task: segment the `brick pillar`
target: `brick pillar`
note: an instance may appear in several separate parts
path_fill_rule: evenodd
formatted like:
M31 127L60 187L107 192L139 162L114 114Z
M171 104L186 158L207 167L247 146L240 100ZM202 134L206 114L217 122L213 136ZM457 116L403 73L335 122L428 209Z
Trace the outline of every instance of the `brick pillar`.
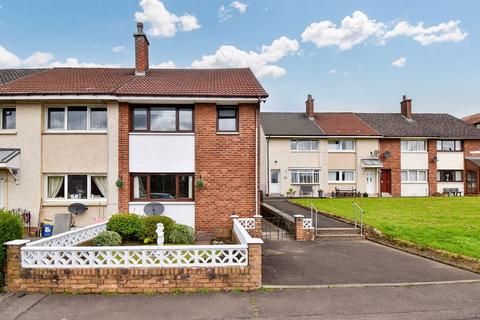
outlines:
M20 278L21 272L21 248L27 244L30 240L14 240L5 243L6 251L6 255L4 271L5 277L5 286L9 292L20 292L20 287L17 283L16 279Z
M129 162L129 139L130 117L130 109L128 103L119 103L119 126L118 139L119 143L118 150L118 178L123 181L123 187L118 188L118 209L120 213L128 213L129 209L128 204L130 200L130 185Z
M260 243L248 244L248 263L250 270L250 277L252 289L257 289L261 287L262 283L262 246Z
M305 219L303 215L294 215L295 221L295 240L298 241L312 241L315 239L314 228L310 228L306 229L304 227L304 219Z
M255 229L251 230L249 230L250 235L254 238L262 238L262 227L263 217L260 215L256 215L254 216L255 222Z
M428 179L429 191L429 195L432 195L437 192L437 161L433 158L437 156L437 140L428 140Z

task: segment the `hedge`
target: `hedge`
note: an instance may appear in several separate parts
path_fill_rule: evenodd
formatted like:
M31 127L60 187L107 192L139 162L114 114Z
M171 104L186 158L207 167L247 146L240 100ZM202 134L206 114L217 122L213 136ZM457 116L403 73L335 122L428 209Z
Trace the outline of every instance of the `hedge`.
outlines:
M6 257L6 251L4 245L4 243L12 240L21 239L23 231L23 225L22 221L20 217L5 209L0 209L0 287L4 286L3 285L3 275L4 265Z

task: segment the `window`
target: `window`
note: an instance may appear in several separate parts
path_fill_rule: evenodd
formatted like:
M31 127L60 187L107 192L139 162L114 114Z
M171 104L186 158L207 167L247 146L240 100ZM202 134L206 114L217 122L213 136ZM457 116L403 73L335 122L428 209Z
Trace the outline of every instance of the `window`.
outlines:
M328 143L328 150L331 151L354 151L355 149L355 141L353 140L329 140Z
M328 177L329 182L355 182L355 171L353 170L332 170L328 172L329 178Z
M47 194L47 199L74 200L99 199L106 199L107 195L107 177L99 175L87 175L63 175L47 176L46 178L47 188L46 186Z
M238 107L217 107L217 131L222 132L238 132Z
M401 181L404 182L427 182L427 170L402 170L401 173Z
M193 200L193 174L162 174L133 174L132 196L133 200L160 200L164 201L181 200Z
M448 152L455 151L462 151L462 141L460 140L438 140L437 143L437 150L440 151L450 151Z
M294 151L312 151L317 150L317 140L312 140L305 139L301 140L291 140L291 150Z
M53 131L107 131L107 108L103 107L73 106L69 106L67 107L49 107L47 111L47 129Z
M404 152L422 152L426 151L426 141L424 140L402 140L401 143L401 151Z
M462 182L463 180L463 171L459 170L439 170L437 173L437 181L442 182Z
M12 107L8 107L6 108L0 108L1 112L1 129L6 130L12 130L16 128L16 108Z
M319 182L319 171L321 170L307 169L296 169L291 171L291 183L294 184L318 184Z
M140 106L132 108L132 131L147 132L193 132L193 107L157 106Z

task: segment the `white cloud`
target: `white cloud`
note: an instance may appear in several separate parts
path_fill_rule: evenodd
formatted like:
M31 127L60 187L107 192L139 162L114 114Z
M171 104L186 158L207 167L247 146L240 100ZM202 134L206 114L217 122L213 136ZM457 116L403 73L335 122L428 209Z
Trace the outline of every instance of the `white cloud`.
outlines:
M313 43L319 48L329 46L338 46L340 50L345 50L363 42L371 36L383 34L385 27L383 23L369 19L367 15L360 11L355 11L351 16L345 16L341 22L341 26L337 28L336 24L328 20L313 23L309 25L301 35L303 41L305 42L309 41Z
M336 73L336 70L334 69L332 69L327 72L332 75Z
M239 12L240 14L244 14L245 13L247 9L247 5L238 1L233 1L227 8L223 5L221 5L218 11L218 15L220 22L223 22L233 17L233 14L235 10Z
M152 66L152 68L169 69L174 69L176 68L176 64L173 61L169 60L170 61L163 62Z
M402 36L409 37L423 45L429 45L438 42L456 42L464 40L467 37L468 33L460 29L459 26L460 20L455 21L450 21L446 23L441 23L435 26L425 27L423 22L418 23L416 26L411 25L406 21L399 22L392 30L387 32L384 37L386 39Z
M147 33L154 37L172 38L178 30L188 32L200 28L200 26L195 16L189 14L185 14L181 16L177 16L176 14L169 12L161 1L157 0L142 0L139 2L144 12L136 12L135 17L137 21L147 22L150 24Z
M2 46L0 46L0 67L15 67L21 64L21 59L11 52Z
M86 62L81 62L76 58L70 58L72 57L68 58L63 62L59 61L54 61L47 66L52 67L76 67L95 68L99 67L108 68L117 68L121 66L118 64L101 64Z
M392 62L392 66L394 66L400 68L404 67L406 65L407 59L405 57L401 57L397 59Z
M358 44L364 43L369 40L375 43L384 44L386 40L393 38L402 36L411 38L423 45L428 45L438 42L456 42L464 40L469 34L459 28L460 21L450 21L429 27L425 27L423 22L413 25L406 21L402 21L393 26L387 23L381 22L371 19L364 13L360 11L355 11L351 16L347 16L343 18L339 27L331 21L327 20L311 23L304 31L301 35L303 42L311 42L319 48L330 46L336 46L341 50L347 50Z
M249 67L258 77L279 77L286 74L286 69L274 64L284 57L294 53L299 50L299 45L297 41L283 36L275 40L269 45L263 45L259 52L253 51L245 51L230 45L221 45L213 55L204 55L201 59L193 61L191 65L194 68L215 68L219 67L223 68L234 67Z
M50 53L42 52L36 51L38 52L35 52L30 56L22 61L22 65L29 67L41 67L46 65L53 60L54 56Z
M125 46L115 46L112 48L112 52L114 53L118 53L123 52L127 49L126 48Z

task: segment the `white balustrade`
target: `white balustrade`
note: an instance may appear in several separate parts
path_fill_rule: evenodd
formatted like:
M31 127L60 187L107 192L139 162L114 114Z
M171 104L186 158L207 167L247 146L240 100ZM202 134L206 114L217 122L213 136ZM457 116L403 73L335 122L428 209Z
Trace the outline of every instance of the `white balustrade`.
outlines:
M248 230L255 229L256 225L255 219L253 218L239 218L238 220L244 229Z

